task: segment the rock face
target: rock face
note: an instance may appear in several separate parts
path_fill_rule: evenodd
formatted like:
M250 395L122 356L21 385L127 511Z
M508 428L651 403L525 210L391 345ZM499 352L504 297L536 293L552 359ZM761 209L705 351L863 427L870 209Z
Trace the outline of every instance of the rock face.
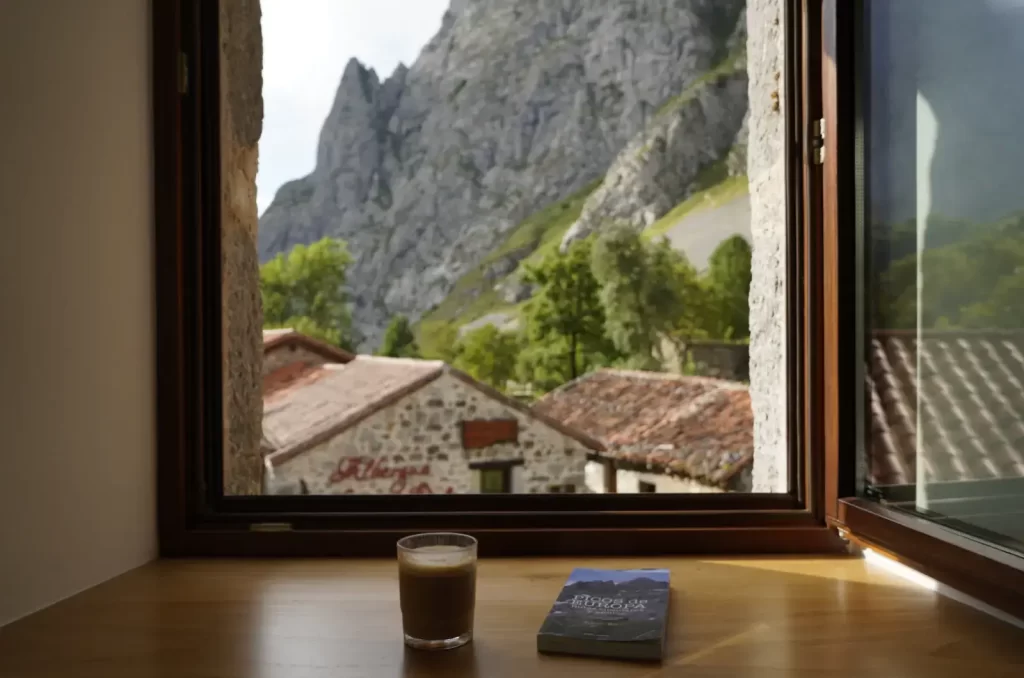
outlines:
M563 252L573 240L584 238L610 224L627 224L639 230L648 226L696 191L700 174L719 163L736 168L743 164L741 173L745 172L746 129L744 124L747 111L746 36L745 12L738 18L736 28L727 43L729 55L702 78L662 106L645 129L626 145L613 162L601 186L588 198L578 219L562 240Z
M731 34L745 2L738 0L454 0L438 32L410 68L400 67L384 81L354 59L346 67L332 108L321 133L314 172L282 187L260 221L259 251L262 262L301 243L311 243L326 235L346 239L355 260L350 272L356 326L365 337L364 347L375 345L390 315L401 312L414 319L442 300L457 279L476 264L524 217L601 177L622 149L656 119L659 108L691 87L728 53ZM724 84L721 92L710 86L670 118L676 121L675 136L688 137L695 146L700 135L713 133L716 141L700 153L725 152L741 119L741 104L725 102L727 93L746 88L737 78ZM712 112L730 115L722 130L707 116L705 128L687 135L683 127ZM676 168L684 177L700 169Z

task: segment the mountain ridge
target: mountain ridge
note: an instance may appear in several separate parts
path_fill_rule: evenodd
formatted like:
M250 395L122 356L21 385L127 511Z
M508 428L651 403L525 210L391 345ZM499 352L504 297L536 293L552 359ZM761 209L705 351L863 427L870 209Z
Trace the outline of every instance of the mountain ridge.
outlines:
M316 166L310 174L282 185L260 220L259 245L260 261L328 235L345 239L355 259L349 273L355 325L364 338L364 347L374 346L390 316L400 312L415 320L444 300L456 283L494 251L525 218L603 178L617 157L652 121L660 107L696 82L720 60L743 8L743 0L637 0L631 3L535 0L456 0L445 15L440 28L411 66L400 65L383 82L375 71L354 59L347 63L319 138Z

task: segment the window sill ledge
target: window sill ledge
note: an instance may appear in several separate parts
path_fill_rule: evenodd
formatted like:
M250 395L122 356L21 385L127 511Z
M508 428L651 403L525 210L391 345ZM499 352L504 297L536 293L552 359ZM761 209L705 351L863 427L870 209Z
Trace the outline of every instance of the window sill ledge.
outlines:
M201 675L358 676L563 676L575 671L612 676L671 676L685 666L688 676L804 675L864 676L886 666L899 666L904 676L929 676L948 672L953 661L976 678L1011 674L1024 660L1020 631L853 557L713 558L655 557L641 559L585 558L481 560L479 571L475 642L449 654L405 651L401 641L396 566L393 560L161 560L96 587L0 630L0 674L33 678L44 675L109 676L175 675L184 678ZM571 568L581 565L612 568L662 566L671 568L673 592L666 659L662 667L536 654L535 634Z

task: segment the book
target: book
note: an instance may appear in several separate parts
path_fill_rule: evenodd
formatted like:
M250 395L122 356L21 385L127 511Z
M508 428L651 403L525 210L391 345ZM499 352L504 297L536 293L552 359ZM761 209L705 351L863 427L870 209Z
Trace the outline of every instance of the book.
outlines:
M663 659L670 592L669 572L665 569L606 570L586 568L575 568L565 583L537 635L538 652L557 653L655 661Z

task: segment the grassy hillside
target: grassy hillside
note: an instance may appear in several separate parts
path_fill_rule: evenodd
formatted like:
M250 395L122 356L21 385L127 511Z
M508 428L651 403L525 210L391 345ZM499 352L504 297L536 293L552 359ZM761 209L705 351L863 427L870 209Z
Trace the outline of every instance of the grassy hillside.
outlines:
M488 268L505 257L518 252L531 252L518 265L536 263L549 253L556 250L566 232L579 216L586 200L602 181L597 180L575 193L542 209L521 222L508 235L505 241L472 270L460 278L444 301L425 315L415 327L418 339L425 355L438 355L434 345L438 339L447 340L439 330L446 325L461 326L491 312L514 311L515 306L506 304L494 289L501 279L490 282L484 276Z
M742 176L727 177L703 190L699 190L680 203L642 232L643 236L650 239L661 237L682 218L699 210L716 208L740 196L747 194L749 190L747 176Z

